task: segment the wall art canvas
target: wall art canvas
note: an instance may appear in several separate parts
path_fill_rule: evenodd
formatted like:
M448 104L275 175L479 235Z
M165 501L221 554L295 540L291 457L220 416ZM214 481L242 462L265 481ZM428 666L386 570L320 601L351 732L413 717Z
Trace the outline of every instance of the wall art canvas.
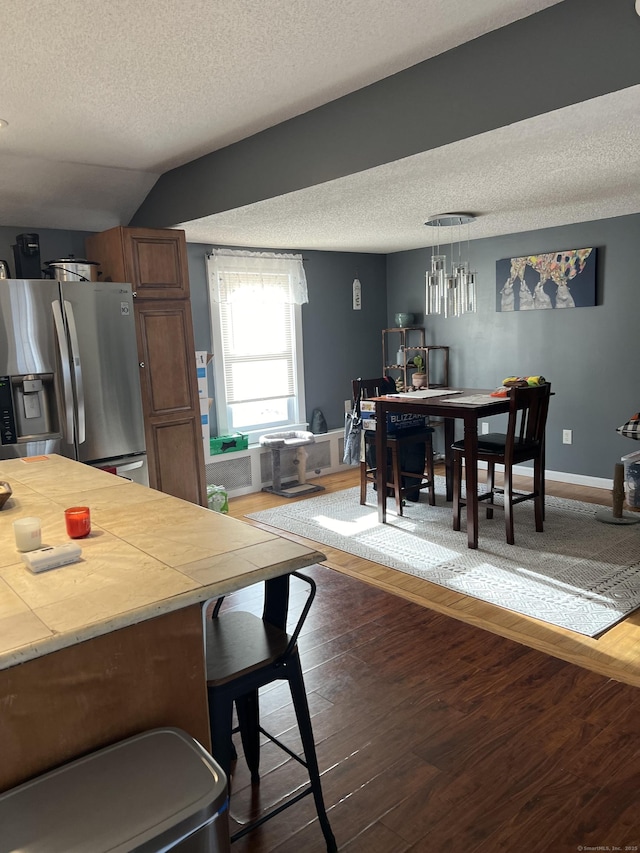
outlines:
M522 257L502 259L496 262L496 310L500 312L532 310L550 310L594 306L596 302L596 248L583 248L577 249L561 250Z

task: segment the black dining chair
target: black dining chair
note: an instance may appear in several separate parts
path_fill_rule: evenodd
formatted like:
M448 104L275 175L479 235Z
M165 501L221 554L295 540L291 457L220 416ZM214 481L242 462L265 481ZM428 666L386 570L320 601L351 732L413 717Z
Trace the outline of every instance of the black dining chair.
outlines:
M492 518L494 507L504 508L507 544L514 544L514 529L513 508L515 504L528 500L534 500L535 526L537 532L543 532L544 510L544 455L545 429L552 386L548 383L538 387L514 387L509 390L510 404L506 433L491 433L478 436L478 460L487 463L486 491L478 496L478 501L487 501L486 518ZM467 503L461 496L464 450L464 440L453 443L453 529L459 532L461 524L461 510ZM513 465L533 460L533 487L531 492L516 492L513 487ZM495 487L495 468L496 464L504 465L504 481L502 487ZM501 493L504 497L503 506L495 503L494 496Z
M415 428L409 428L393 434L387 433L387 445L390 456L386 486L389 492L394 494L397 514L403 516L403 499L418 500L420 490L428 490L429 505L435 505L434 467L432 435L434 430L429 426L420 426ZM375 460L375 430L364 430L365 459L360 462L360 504L365 506L367 483L376 483L377 467ZM352 379L352 396L354 404L358 397L363 400L387 394L386 386L388 381L385 377L370 379ZM420 459L424 449L424 461L417 470L410 471L407 462L411 453L417 451Z
M264 609L261 617L252 613L236 610L220 613L223 598L217 600L210 619L206 619L206 649L207 683L212 746L212 754L230 779L232 760L236 754L231 736L239 732L252 784L257 785L260 780L260 734L264 736L308 770L309 782L290 798L244 826L230 838L232 843L308 795L313 796L320 825L325 838L328 853L337 852L337 845L326 813L310 716L297 643L298 637L316 594L316 584L312 578L295 571L288 575L268 580L265 584ZM259 689L278 680L284 680L288 682L304 753L303 758L261 726L259 711ZM292 633L287 632L287 619L290 576L309 586L309 593ZM239 726L233 727L233 706L235 702Z

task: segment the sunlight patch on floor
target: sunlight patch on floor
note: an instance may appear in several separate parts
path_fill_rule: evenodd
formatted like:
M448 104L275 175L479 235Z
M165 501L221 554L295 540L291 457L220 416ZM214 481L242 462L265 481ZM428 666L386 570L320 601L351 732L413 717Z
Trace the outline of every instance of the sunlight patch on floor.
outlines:
M368 510L364 508L363 515L356 519L351 521L343 521L323 515L316 515L311 519L322 528L341 535L349 537L357 536L361 533L374 528L378 525L377 510Z

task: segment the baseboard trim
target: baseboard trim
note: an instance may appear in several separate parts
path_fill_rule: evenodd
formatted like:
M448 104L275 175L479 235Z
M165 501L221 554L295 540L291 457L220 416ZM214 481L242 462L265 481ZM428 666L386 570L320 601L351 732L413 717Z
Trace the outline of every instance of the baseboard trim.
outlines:
M207 483L224 484L230 497L240 496L260 491L263 487L273 485L270 478L263 479L261 468L261 456L267 453L270 457L270 452L258 445L250 445L248 449L231 453L211 456L207 451L205 455L205 464L207 468ZM329 452L325 463L317 473L310 465L307 471L308 478L312 479L316 476L334 473L349 468L342 461L344 429L333 429L324 434L316 435L315 442L329 443ZM545 475L546 480L609 490L613 489L613 480L571 473L546 470ZM528 466L514 466L514 472L519 475L532 477L533 469ZM230 469L242 469L238 482L225 481L230 475ZM479 462L479 469L486 469L486 463ZM496 470L502 470L502 466L497 465Z
M549 481L553 481L609 490L613 489L613 480L572 473L545 470L545 479ZM533 469L526 466L514 466L514 472L519 475L532 477L533 473Z

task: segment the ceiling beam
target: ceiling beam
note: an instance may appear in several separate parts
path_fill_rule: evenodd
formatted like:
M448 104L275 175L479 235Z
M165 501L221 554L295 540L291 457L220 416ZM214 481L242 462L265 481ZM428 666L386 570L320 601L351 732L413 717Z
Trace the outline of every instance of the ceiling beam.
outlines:
M162 174L130 222L134 225L157 227L174 225L251 204L382 165L640 83L640 21L631 0L566 0L331 102Z

